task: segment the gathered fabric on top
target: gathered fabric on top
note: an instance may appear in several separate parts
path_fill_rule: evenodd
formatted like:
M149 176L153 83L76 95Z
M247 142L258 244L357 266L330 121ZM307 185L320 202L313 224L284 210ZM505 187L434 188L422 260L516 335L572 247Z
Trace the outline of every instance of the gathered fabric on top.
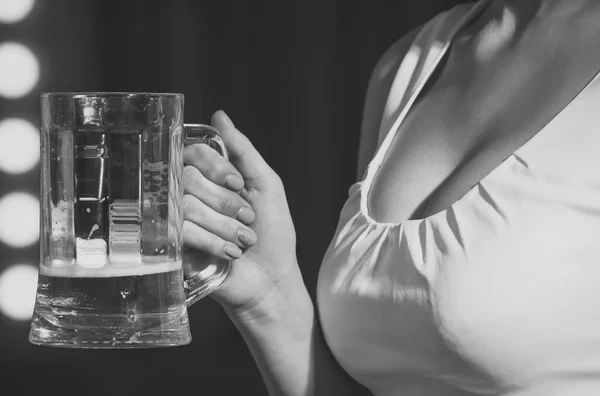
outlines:
M362 181L351 186L334 236L324 258L318 280L317 300L324 336L336 360L352 376L378 396L439 396L492 395L515 396L588 396L600 393L600 263L600 75L596 76L554 119L449 207L427 218L393 223L380 223L370 217L367 205L368 192L396 131L414 100L440 60L457 30L484 7L488 0L462 5L438 15L422 28L396 74L381 127L382 141Z

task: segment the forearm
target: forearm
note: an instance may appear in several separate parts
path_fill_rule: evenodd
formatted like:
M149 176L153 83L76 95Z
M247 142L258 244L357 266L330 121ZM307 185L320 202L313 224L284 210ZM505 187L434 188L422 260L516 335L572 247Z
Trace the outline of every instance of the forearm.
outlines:
M279 288L263 299L260 305L249 312L240 313L233 310L226 310L245 340L259 368L271 396L336 396L369 395L371 394L349 377L334 359L324 340L315 308L304 285L297 284L291 287Z

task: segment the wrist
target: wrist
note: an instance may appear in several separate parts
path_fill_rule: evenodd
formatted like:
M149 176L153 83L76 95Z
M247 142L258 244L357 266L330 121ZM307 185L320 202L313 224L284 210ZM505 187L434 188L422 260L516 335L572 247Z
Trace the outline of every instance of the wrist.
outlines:
M273 284L268 288L251 300L244 304L239 306L223 306L226 312L236 326L266 327L266 326L307 322L311 322L314 315L314 308L312 300L304 283L299 270L295 267L295 272Z

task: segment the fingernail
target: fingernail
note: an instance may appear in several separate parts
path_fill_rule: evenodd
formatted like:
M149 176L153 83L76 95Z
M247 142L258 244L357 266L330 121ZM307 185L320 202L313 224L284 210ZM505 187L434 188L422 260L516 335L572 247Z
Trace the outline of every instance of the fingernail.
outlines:
M244 182L241 178L236 175L232 174L231 174L226 177L225 182L225 186L231 190L236 191L236 192L242 190L244 186Z
M227 255L228 256L232 259L237 259L241 257L242 253L241 249L237 246L233 244L229 243L228 242L225 246L224 250Z
M247 225L252 223L255 219L256 215L252 209L246 207L242 207L238 212L236 218L241 222Z
M223 115L223 116L228 123L232 125L230 126L234 126L234 125L232 121L229 117L225 111L221 110L221 111Z
M254 245L257 241L257 237L255 233L251 230L248 231L244 230L240 230L238 233L238 237L239 241L247 247Z

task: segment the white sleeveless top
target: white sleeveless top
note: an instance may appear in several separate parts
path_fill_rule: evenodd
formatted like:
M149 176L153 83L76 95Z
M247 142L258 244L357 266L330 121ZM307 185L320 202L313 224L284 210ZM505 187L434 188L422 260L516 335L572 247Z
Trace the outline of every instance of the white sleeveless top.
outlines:
M424 26L398 70L386 108L382 126L385 137L368 168L365 179L353 185L340 216L338 227L323 261L318 281L317 298L321 323L327 343L343 369L378 396L448 396L483 395L538 396L600 396L600 76L596 76L553 120L448 208L427 218L396 223L380 223L368 216L367 194L401 121L443 55L456 31L488 1L474 4L464 4L438 15Z

